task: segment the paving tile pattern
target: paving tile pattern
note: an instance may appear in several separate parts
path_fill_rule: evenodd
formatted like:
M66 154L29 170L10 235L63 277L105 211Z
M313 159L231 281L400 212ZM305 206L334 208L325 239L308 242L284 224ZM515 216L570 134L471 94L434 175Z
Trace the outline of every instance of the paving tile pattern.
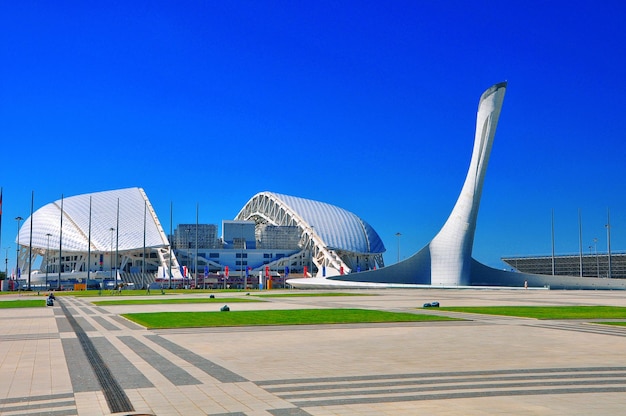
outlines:
M124 308L94 306L85 298L64 297L52 308L22 311L19 318L7 319L9 315L0 309L0 415L89 415L132 414L239 416L262 416L448 414L468 415L505 414L619 414L626 405L626 366L621 366L626 329L579 321L547 321L418 310L415 296L404 291L386 291L378 297L277 299L267 303L264 308L329 307L356 307L462 317L467 321L361 325L317 325L296 327L186 329L148 331L120 316ZM600 303L626 305L616 294L569 293L560 297L550 292L534 297L526 292L523 304L591 304ZM520 301L517 293L502 292L495 295L478 291L440 291L437 299L482 304ZM189 308L205 310L206 306L197 305ZM260 305L244 305L240 308L254 308Z

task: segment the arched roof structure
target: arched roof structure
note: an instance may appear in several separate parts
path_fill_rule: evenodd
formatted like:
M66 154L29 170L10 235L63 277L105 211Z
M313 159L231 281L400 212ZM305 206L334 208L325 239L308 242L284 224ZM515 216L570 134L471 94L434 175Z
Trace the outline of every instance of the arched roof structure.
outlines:
M62 238L62 251L67 252L87 252L89 247L92 251L109 251L113 240L114 247L120 251L136 250L144 247L153 248L169 246L169 243L146 195L141 187L99 192L79 195L61 199L48 204L37 210L24 223L19 232L20 245L28 244L30 237L30 222L33 221L32 249L58 248ZM145 229L145 245L144 242L144 227Z
M125 253L129 256L142 257L141 251L145 249L157 251L160 266L165 266L169 261L169 241L144 190L140 188L130 188L90 193L59 199L40 208L24 221L19 230L17 240L20 247L20 267L26 271L29 266L27 260L27 253L29 245L34 255L45 255L47 251L68 254L74 253L84 259L89 251L93 253L117 251L121 255ZM178 263L172 254L174 276L178 274ZM31 221L32 223L32 241L31 238Z
M313 250L315 261L318 268L326 267L334 270L348 272L355 265L351 258L357 256L365 258L371 258L371 266L383 267L382 255L385 251L384 244L375 230L366 222L353 213L339 207L326 203L303 198L270 192L262 192L253 196L237 215L236 220L252 220L258 223L287 226L298 226L302 233L301 245L303 249Z

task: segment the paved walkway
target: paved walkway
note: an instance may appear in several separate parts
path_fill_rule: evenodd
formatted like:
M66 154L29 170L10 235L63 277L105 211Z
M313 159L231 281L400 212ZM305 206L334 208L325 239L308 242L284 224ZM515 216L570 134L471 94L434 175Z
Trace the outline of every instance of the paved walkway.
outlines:
M370 296L264 298L262 302L229 304L231 310L317 308L348 307L449 315L469 320L449 322L186 329L149 331L119 316L126 312L173 310L219 310L222 304L198 304L95 307L89 298L60 297L54 307L30 309L0 309L0 414L5 415L210 415L214 416L389 415L445 414L456 415L556 415L623 414L626 403L626 329L576 321L553 321L448 313L434 309L416 309L426 301L438 300L443 306L494 305L605 305L626 306L626 293L597 291L491 290L386 290L359 292Z

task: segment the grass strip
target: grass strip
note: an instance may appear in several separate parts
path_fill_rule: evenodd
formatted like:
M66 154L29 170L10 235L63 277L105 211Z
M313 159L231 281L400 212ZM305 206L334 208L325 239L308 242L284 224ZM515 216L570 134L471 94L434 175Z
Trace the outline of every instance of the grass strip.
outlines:
M161 304L187 304L210 303L233 303L256 302L264 302L261 300L247 297L245 298L181 298L165 299L161 298L139 299L120 299L112 300L92 301L93 304L99 306L124 305L138 305Z
M610 325L617 326L626 326L626 322L594 322L594 324Z
M263 325L301 325L324 324L359 323L402 322L456 320L456 319L439 316L402 313L357 309L304 309L302 310L275 310L253 311L207 312L173 312L139 313L124 314L123 316L149 329L200 327L256 326Z
M260 293L256 294L252 294L252 296L261 297L269 297L273 298L288 297L322 297L345 296L376 296L375 294L353 293L330 292L320 293L314 293L298 292L296 293L276 293L262 294Z
M564 319L617 319L626 318L626 307L606 306L496 306L484 307L479 306L475 307L441 307L441 311L448 311L483 314L532 318L543 320Z
M0 301L0 309L19 308L45 307L46 307L46 298L39 298L41 299L16 300Z

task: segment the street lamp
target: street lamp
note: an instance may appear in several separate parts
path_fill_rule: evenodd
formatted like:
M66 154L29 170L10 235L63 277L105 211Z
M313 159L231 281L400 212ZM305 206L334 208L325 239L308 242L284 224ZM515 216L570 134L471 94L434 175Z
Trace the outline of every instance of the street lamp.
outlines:
M189 278L191 267L191 248L190 231L192 231L188 228L184 231L186 231L187 261L187 272L184 280L184 284L185 288L189 282Z
M112 281L113 279L113 231L116 229L112 227L108 230L110 230L110 244L111 248L110 255L110 277ZM114 281L116 283L117 283L115 279Z
M244 273L244 250L246 243L245 245L244 228L244 222L240 223L241 229L241 259L240 264L241 266L240 271L243 283L243 290L246 290L247 282L247 277Z
M20 216L19 216L14 219L17 221L17 240L16 261L16 274L15 276L16 282L19 278L20 273L19 264L19 258L20 244L19 240L20 222L24 219ZM18 283L18 289L19 287L19 281Z
M8 279L8 254L10 247L5 247L5 279Z
M310 252L310 264L311 268L310 270L310 274L312 278L314 277L313 272L313 268L314 260L313 262L314 255L315 241L314 243L315 228L312 224L311 226L311 230L310 245L311 243Z
M608 273L607 277L610 278L612 277L611 250L611 244L610 227L611 229L610 220L610 211L607 211L607 223L605 226L607 230L607 238L608 260Z
M594 243L595 252L597 271L597 278L601 277L600 276L599 261L597 250L597 243L598 239L596 238L593 239Z
M46 285L46 290L48 290L48 281L49 261L49 249L51 233L47 233L46 236L47 236L47 240L46 259L46 273L45 277Z
M397 238L397 261L399 264L400 260L400 236L403 235L399 232L398 231L395 235Z

